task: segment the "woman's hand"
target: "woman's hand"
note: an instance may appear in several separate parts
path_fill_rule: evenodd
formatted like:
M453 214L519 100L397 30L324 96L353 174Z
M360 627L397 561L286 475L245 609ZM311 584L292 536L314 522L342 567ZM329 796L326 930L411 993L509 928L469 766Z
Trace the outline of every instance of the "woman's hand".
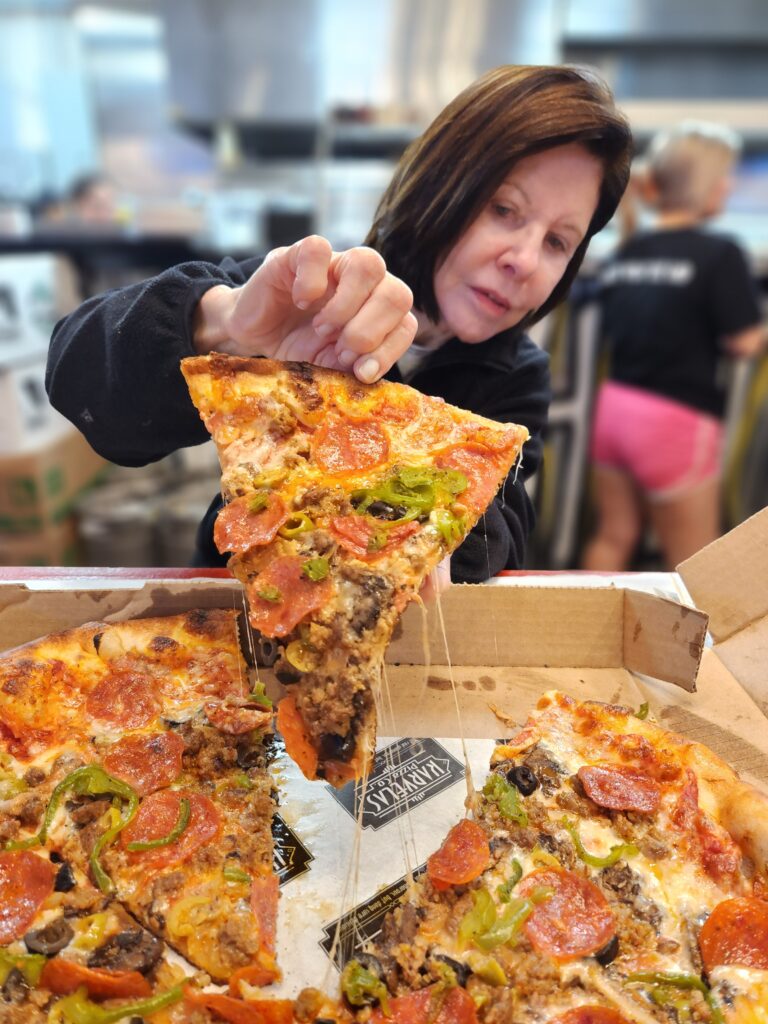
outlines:
M411 311L412 293L404 283L387 272L383 259L372 249L359 247L335 254L328 241L319 236L310 236L290 246L273 250L245 285L235 288L216 286L204 293L196 309L194 325L194 346L200 354L217 351L246 356L265 356L282 360L306 361L328 368L352 370L360 380L369 384L384 374L410 346L416 331L416 320Z
M448 555L429 573L421 588L419 595L424 602L429 602L433 601L443 592L451 586L450 563L450 555Z

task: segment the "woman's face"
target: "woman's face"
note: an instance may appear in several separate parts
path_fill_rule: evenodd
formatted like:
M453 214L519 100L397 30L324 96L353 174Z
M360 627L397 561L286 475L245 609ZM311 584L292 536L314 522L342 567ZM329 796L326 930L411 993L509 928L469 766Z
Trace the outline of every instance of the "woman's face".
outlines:
M530 311L542 306L557 284L586 232L598 202L602 173L601 163L580 144L572 143L529 156L519 161L482 211L449 252L435 273L434 290L441 317L440 325L467 343L479 343L519 323Z

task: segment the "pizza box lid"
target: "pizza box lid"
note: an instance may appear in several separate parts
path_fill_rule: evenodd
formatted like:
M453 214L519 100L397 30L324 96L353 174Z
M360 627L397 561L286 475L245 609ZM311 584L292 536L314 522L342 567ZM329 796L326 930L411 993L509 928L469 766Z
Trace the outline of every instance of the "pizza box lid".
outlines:
M510 734L513 722L522 723L543 690L560 688L581 699L596 699L635 706L647 702L660 723L707 743L749 777L768 783L768 737L758 708L714 652L706 647L707 615L673 600L621 586L569 587L536 585L534 577L520 586L454 586L426 608L413 604L405 613L388 650L379 714L381 735L493 737ZM242 587L225 572L207 572L199 578L165 578L155 570L109 571L110 580L40 581L0 583L0 650L6 650L46 634L96 620L112 621L141 616L172 614L194 607L232 607L245 610ZM260 669L271 696L279 699L283 690L267 669Z
M463 811L468 776L481 783L495 739L513 734L544 689L559 688L577 697L638 706L646 702L661 725L706 743L747 779L768 789L768 735L755 704L711 648L705 649L707 615L671 600L628 588L527 585L515 586L455 586L425 610L415 605L407 610L388 651L379 704L379 756L366 788L336 790L302 778L297 768L281 756L275 763L281 794L274 861L284 895L279 904L278 955L285 977L275 995L294 995L305 985L334 988L330 966L377 933L384 915L404 891L410 870L416 870ZM0 585L0 650L88 621L175 613L194 607L243 607L243 590L227 575L193 579L138 578L116 573L114 580L53 589L53 580ZM268 669L258 668L270 696L279 698L283 691Z
M706 611L709 617L709 627L718 657L731 671L763 711L768 714L768 560L768 508L765 508L678 566L678 571L696 605Z

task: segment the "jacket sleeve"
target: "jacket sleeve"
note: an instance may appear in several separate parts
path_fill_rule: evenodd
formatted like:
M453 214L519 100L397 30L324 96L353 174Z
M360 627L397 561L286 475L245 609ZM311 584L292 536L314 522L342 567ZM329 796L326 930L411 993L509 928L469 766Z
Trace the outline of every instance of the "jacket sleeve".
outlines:
M524 446L521 466L513 468L499 492L484 514L451 559L451 577L454 582L480 583L502 570L520 568L524 563L527 539L535 521L534 511L523 482L540 467L543 449L542 433L546 424L551 395L548 356L525 336L520 343L514 371L501 372L495 367L486 367L483 374L473 382L454 368L444 368L445 379L438 381L435 391L452 403L499 421L519 423L527 427L532 438Z
M242 285L262 262L255 258L239 264L228 258L219 265L203 262L181 264L140 283L117 289L90 299L56 325L50 343L45 384L52 405L75 424L95 450L109 461L128 466L140 466L157 460L182 447L201 444L210 438L190 398L179 365L181 358L195 354L192 343L192 320L195 306L205 291L218 284Z

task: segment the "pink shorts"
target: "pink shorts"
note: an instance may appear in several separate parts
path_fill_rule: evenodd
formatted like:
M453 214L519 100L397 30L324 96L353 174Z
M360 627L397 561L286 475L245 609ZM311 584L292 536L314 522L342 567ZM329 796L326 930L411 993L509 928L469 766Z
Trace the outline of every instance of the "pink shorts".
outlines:
M602 385L598 394L592 431L591 454L593 462L604 468L620 470L632 476L649 498L659 500L673 497L720 476L724 429L719 419L662 396L611 381Z

